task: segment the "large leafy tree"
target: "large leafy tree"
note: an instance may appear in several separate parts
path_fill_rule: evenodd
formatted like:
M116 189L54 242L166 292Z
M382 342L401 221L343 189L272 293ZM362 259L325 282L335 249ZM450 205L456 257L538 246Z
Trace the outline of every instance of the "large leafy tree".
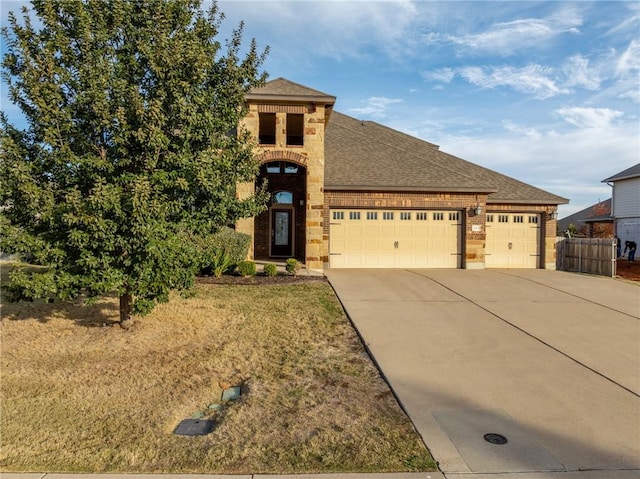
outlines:
M188 237L209 234L221 226L260 212L264 204L264 190L245 200L236 198L235 185L255 178L258 171L249 134L238 130L239 121L245 113L244 94L265 81L267 75L260 71L267 51L259 52L254 39L246 49L242 44L242 23L223 45L216 39L223 17L215 2L206 12L196 0L36 0L19 17L9 14L10 27L2 31L8 51L3 60L3 75L12 99L22 111L29 127L18 131L2 114L0 155L2 180L1 205L3 250L21 253L37 264L47 266L45 272L13 271L9 287L15 299L94 297L114 291L120 296L120 320L123 325L134 315L149 312L157 302L167 301L170 290L190 288L199 261Z

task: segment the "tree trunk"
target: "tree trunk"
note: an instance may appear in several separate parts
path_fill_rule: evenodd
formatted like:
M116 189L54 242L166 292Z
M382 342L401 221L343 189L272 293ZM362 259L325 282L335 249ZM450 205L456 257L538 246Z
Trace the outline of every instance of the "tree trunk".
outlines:
M127 291L120 296L119 301L119 307L120 319L119 323L122 328L126 329L131 326L132 322L132 303L133 299L131 293Z

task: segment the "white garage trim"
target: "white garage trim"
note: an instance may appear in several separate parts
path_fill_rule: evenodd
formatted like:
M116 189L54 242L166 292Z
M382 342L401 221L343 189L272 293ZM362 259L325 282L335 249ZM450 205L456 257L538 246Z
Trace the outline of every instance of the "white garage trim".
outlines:
M460 268L462 259L462 243L461 239L462 225L462 213L458 211L428 210L385 210L331 209L330 214L330 239L329 243L330 267L335 268Z
M488 213L486 223L485 268L540 268L541 240L540 215L527 213Z

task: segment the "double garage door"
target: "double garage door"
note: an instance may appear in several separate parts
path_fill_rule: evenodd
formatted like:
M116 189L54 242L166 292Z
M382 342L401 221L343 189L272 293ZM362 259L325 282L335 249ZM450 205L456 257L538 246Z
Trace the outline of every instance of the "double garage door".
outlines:
M335 209L330 211L330 267L338 268L461 268L461 211L373 210L361 210Z

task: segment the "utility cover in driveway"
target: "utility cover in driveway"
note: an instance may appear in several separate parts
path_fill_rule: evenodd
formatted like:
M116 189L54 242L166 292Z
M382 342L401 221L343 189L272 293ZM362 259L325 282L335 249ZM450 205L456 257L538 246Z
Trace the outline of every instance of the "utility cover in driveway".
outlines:
M563 466L533 437L533 432L528 431L507 415L505 411L499 410L452 410L450 411L433 411L432 414L440 426L455 445L466 464L472 472L490 473L495 472L517 472L555 470L564 470ZM486 441L484 437L487 433L492 434L498 434L508 438L508 442L504 444L493 444Z

